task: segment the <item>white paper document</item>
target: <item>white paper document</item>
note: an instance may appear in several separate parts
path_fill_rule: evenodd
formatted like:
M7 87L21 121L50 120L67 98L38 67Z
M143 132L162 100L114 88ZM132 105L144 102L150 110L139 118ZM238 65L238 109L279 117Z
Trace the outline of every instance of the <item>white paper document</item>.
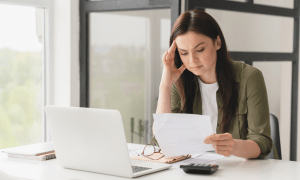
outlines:
M225 158L225 156L215 153L211 153L207 152L202 155L195 158L188 159L184 162L182 164L196 163L198 164L207 163L213 161L214 161Z
M201 155L195 156L197 154L193 155L192 156L192 157L186 160L177 162L172 164L173 166L174 167L178 167L178 169L180 165L186 165L191 163L200 164L206 164L211 162L214 161L221 159L226 158L225 156L215 153L210 152L206 152L202 154Z
M158 142L163 154L165 154L165 157L172 157L182 155L199 153L214 150L211 144L205 144L204 139L208 136L213 134L210 116L202 115L191 114L171 113L164 113L162 114L154 114L154 123L155 137Z

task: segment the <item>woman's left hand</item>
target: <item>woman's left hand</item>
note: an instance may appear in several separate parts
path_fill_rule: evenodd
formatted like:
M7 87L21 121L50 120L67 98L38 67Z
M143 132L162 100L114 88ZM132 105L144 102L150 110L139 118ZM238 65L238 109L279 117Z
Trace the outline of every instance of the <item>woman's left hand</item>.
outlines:
M227 157L231 155L233 155L235 148L235 142L231 134L229 133L225 133L221 134L216 134L209 136L206 137L204 141L205 144L212 144L213 148L215 149L216 153L223 155Z

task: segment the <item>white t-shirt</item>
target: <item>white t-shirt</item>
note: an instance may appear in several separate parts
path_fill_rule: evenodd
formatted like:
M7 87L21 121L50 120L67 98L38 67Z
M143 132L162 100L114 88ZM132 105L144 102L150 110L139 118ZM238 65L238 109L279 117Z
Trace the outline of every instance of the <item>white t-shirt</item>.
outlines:
M198 77L201 94L202 102L202 114L205 115L209 115L211 118L211 122L214 134L216 132L218 117L218 109L216 97L216 93L219 87L217 82L212 84L206 84L201 81L199 77Z

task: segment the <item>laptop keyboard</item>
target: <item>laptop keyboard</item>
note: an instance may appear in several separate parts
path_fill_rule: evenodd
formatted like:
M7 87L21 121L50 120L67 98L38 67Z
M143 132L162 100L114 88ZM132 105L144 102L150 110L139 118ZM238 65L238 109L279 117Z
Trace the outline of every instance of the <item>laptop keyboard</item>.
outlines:
M133 173L135 173L146 170L151 169L153 168L142 167L138 166L132 166Z

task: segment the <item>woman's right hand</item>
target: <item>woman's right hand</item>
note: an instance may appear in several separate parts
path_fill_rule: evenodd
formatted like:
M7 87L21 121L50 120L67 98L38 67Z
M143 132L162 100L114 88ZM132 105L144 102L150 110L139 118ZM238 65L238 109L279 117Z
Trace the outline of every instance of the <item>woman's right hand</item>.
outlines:
M163 67L163 71L161 83L162 86L170 86L179 79L179 78L186 68L184 64L178 69L177 68L175 65L175 59L174 61L176 46L177 46L175 41L174 40L171 46L168 51L165 52L162 59L164 68Z

